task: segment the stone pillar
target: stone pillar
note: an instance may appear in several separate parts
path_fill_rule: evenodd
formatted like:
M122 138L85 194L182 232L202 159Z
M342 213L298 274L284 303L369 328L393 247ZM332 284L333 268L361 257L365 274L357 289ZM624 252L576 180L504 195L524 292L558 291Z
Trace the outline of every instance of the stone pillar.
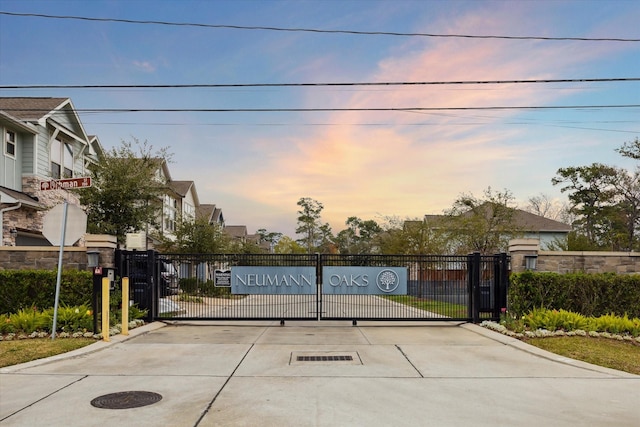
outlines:
M514 239L509 242L509 251L511 258L511 271L514 273L520 273L527 270L536 270L537 257L540 250L539 239Z
M85 245L87 252L94 251L98 251L100 254L99 265L102 267L115 268L115 251L117 247L117 237L115 236L103 234L85 234Z

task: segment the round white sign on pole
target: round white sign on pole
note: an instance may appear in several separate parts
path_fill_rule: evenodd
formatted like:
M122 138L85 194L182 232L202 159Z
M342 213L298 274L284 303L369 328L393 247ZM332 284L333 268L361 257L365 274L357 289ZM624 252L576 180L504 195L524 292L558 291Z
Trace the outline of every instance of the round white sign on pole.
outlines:
M81 238L86 233L87 219L86 213L77 205L68 204L64 246L71 246ZM64 210L64 203L56 206L46 213L43 219L43 234L53 246L60 246L63 216Z

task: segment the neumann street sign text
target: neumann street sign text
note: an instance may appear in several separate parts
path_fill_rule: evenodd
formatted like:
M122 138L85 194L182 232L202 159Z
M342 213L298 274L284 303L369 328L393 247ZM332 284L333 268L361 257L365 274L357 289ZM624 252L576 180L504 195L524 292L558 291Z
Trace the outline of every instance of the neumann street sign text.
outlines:
M407 267L335 267L327 266L322 269L323 282L322 287L323 294L344 295L351 295L355 294L368 295L407 295Z
M91 187L91 177L80 177L78 178L62 179L58 180L44 181L40 182L40 190L70 189Z
M231 268L231 290L232 294L253 294L294 295L315 295L317 291L316 282L316 271L315 267L263 267L239 266Z

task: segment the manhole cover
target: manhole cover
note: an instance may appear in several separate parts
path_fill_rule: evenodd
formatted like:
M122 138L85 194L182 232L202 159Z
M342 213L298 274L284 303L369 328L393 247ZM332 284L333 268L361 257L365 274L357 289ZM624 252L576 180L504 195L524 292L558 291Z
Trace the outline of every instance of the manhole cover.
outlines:
M91 405L98 408L109 409L125 409L141 407L153 404L161 400L162 398L161 394L144 391L126 391L103 395L96 398L91 401Z

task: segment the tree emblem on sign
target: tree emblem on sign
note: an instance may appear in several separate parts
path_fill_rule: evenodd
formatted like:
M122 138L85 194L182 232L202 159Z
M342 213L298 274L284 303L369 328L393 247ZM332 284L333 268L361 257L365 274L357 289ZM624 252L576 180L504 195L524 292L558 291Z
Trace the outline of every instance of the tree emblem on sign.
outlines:
M389 293L394 291L399 285L399 280L398 276L394 271L386 269L380 272L377 277L376 283L378 287L382 292Z

